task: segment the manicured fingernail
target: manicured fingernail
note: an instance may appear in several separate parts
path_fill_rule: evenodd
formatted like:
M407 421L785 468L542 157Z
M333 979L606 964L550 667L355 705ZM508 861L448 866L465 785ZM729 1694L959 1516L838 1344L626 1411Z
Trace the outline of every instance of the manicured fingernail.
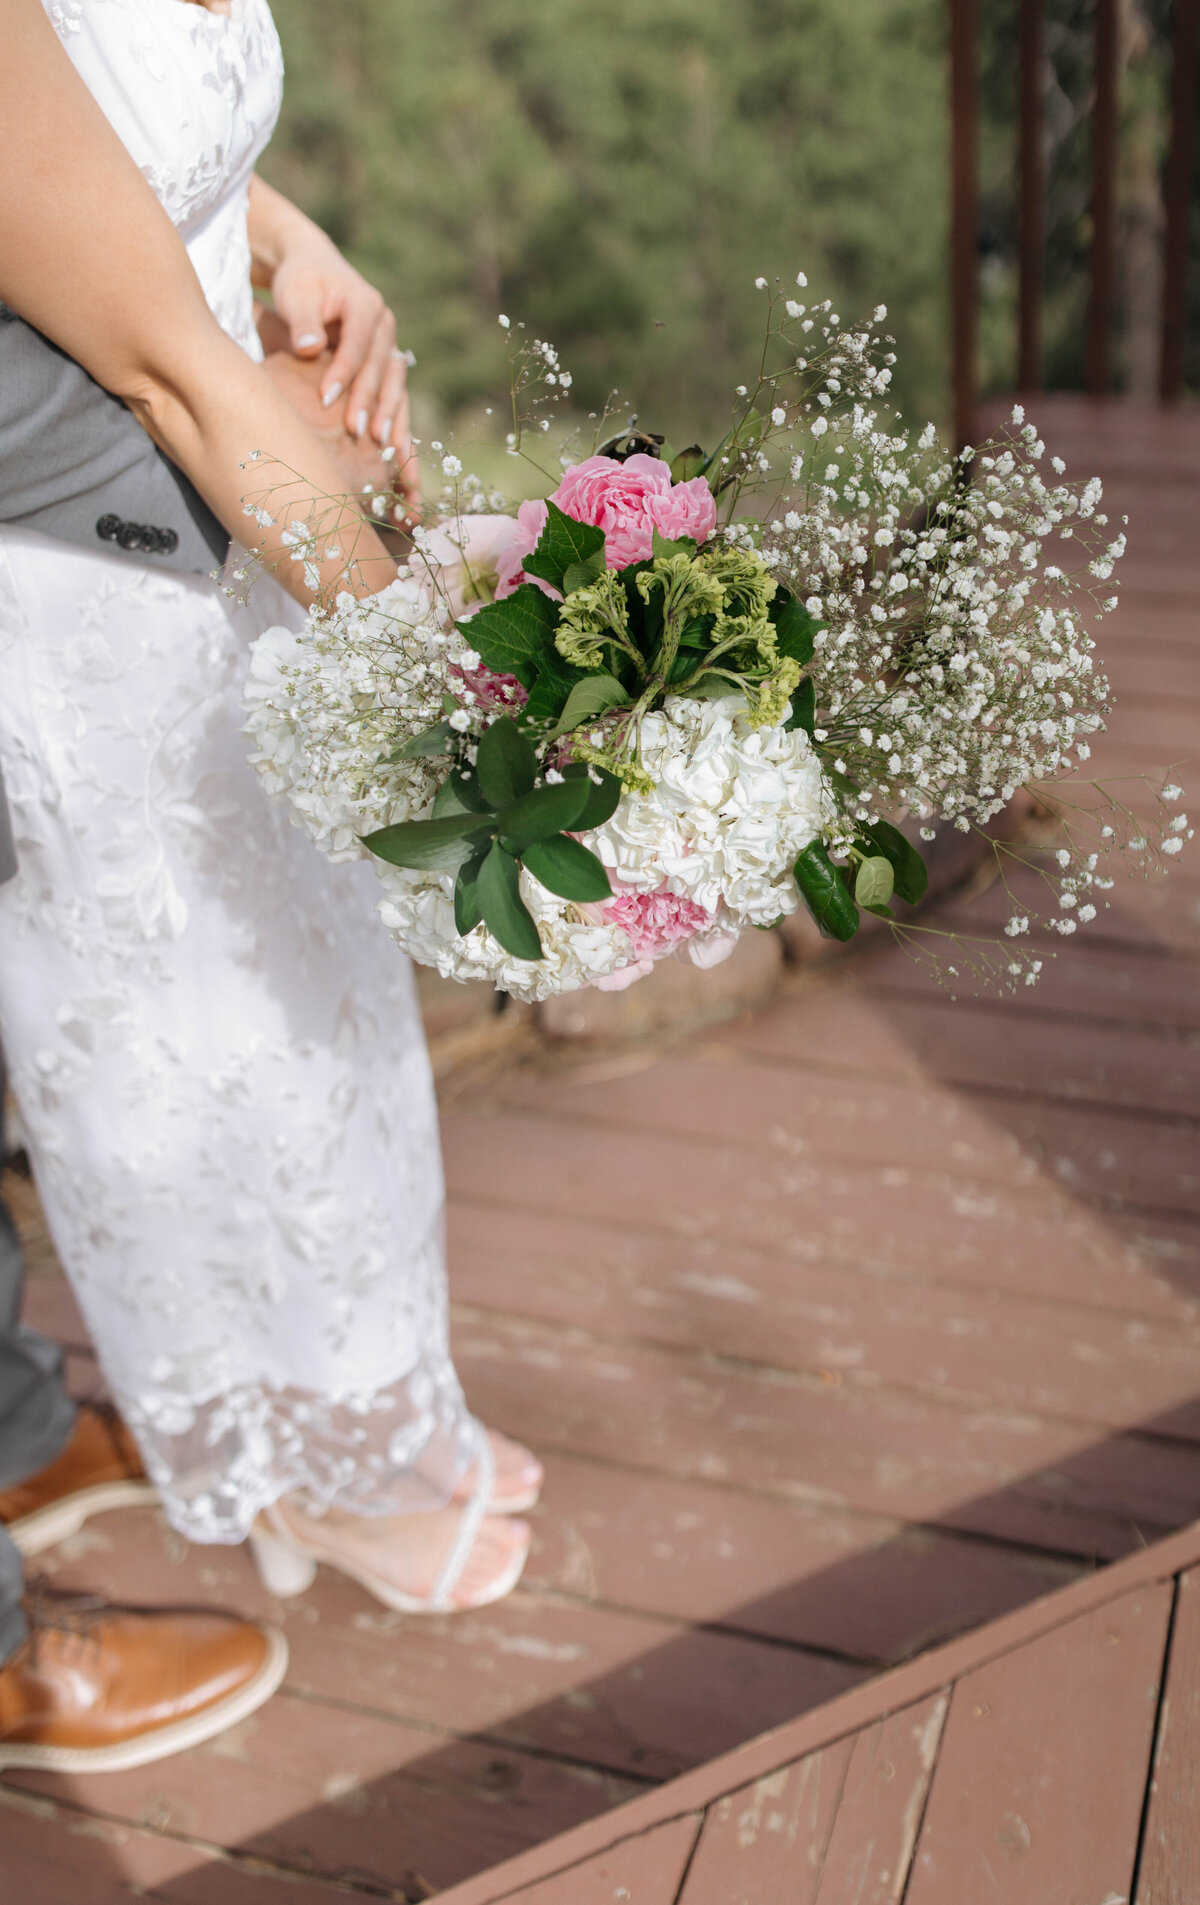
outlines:
M322 394L322 406L327 408L337 401L342 392L343 387L340 381L336 381Z
M322 340L320 333L311 332L301 335L296 341L296 349L302 349L311 348L320 344Z
M355 433L356 437L361 439L366 431L368 423L368 413L366 409L362 409L357 414L355 420Z
M393 429L393 419L387 419L381 427L379 433L379 440L382 446L387 446L390 442Z

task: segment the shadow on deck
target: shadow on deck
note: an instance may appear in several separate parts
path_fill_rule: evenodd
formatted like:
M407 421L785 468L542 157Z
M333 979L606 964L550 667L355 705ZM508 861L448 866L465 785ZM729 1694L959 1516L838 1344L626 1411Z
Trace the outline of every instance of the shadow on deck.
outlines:
M962 1631L983 1626L1191 1523L1200 1511L1200 883L1186 855L1169 881L1119 882L1110 911L1057 952L1040 985L1011 1003L945 999L886 946L797 981L769 1010L683 1046L511 1071L446 1108L457 1358L475 1408L547 1454L549 1482L527 1585L506 1604L476 1616L405 1621L326 1573L302 1600L277 1608L293 1651L288 1687L261 1715L206 1749L139 1772L88 1781L11 1773L2 1782L5 1898L100 1905L139 1896L191 1905L246 1905L311 1896L422 1899L734 1749ZM1105 632L1118 709L1094 764L1102 776L1172 773L1195 790L1200 683L1200 419L1051 401L1038 410L1073 470L1104 473L1113 512L1132 516L1123 608ZM241 1552L189 1549L148 1513L102 1519L47 1558L56 1581L146 1601L187 1599L268 1610ZM675 1841L593 1896L673 1905L696 1832L679 1860ZM80 1382L95 1378L65 1286L47 1259L31 1285L31 1317L77 1346ZM995 887L946 902L942 919L1001 925L1009 910ZM969 1890L921 1891L932 1905L961 1905ZM592 1905L582 1876L571 1905Z

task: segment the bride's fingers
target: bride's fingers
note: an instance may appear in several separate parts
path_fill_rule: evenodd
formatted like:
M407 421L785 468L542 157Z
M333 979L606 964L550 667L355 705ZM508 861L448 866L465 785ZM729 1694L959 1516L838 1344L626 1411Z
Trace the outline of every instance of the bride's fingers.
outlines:
M339 325L337 347L322 381L322 400L326 407L332 407L345 391L349 393L346 405L346 429L354 436L356 415L363 407L363 396L356 386L370 360L377 330L385 316L390 319L381 295L363 280L357 279L349 289L340 286L335 315ZM378 386L376 381L371 387L371 398ZM370 398L365 405L370 412Z
M395 322L391 312L385 308L381 312L375 324L360 366L349 389L346 406L346 428L353 437L361 438L366 435L370 419L376 408L389 363L395 335Z
M373 439L383 447L398 441L397 426L405 395L407 365L402 357L390 348L370 428Z

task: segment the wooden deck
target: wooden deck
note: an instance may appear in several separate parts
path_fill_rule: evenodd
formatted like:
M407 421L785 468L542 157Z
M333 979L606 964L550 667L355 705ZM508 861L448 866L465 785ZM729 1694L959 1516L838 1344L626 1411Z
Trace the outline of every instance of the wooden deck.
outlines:
M1153 1585L1200 1562L1200 1541L1144 1558L1116 1624L1123 1563L1200 1515L1200 875L1193 850L1166 881L1120 883L1106 912L1016 1002L947 1000L884 943L794 983L772 1008L685 1044L512 1068L445 1095L456 1354L474 1406L545 1453L550 1477L527 1584L499 1609L441 1620L401 1619L331 1574L278 1614L293 1648L288 1687L262 1714L214 1746L143 1771L85 1781L9 1773L0 1784L0 1900L107 1905L139 1896L186 1905L253 1905L327 1897L478 1902L502 1895L582 1905L627 1895L639 1905L770 1905L793 1894L738 1874L741 1810L722 1796L822 1752L830 1777L796 1773L762 1797L764 1834L828 1845L817 1905L883 1905L919 1825L906 1905L1106 1905L1129 1898L1130 1873L1051 1890L1037 1798L1012 1803L994 1892L967 1874L975 1793L1023 1792L1031 1754L1103 1751L1096 1817L1134 1853L1174 1591ZM1105 775L1172 771L1200 801L1200 421L1045 403L1046 431L1077 473L1104 472L1113 509L1132 516L1124 607L1105 635L1119 707L1095 761ZM102 1519L48 1558L57 1581L145 1600L189 1599L269 1610L241 1551L189 1549L147 1512ZM71 1343L79 1383L95 1381L84 1335L25 1198L36 1264L29 1315ZM914 1794L938 1745L929 1804L875 1813L872 1765L897 1767L886 1798ZM944 903L948 919L1003 920L995 888ZM1191 1580L1180 1588L1171 1662L1196 1649ZM1145 1853L1140 1905L1195 1905L1200 1886L1151 1885ZM850 1885L877 1817L896 1849ZM1080 1689L1053 1700L1039 1647ZM978 1674L997 1725L971 1729ZM720 1757L780 1725L785 1743ZM575 1862L573 1889L529 1887ZM1018 1611L1024 1626L953 1639ZM473 1878L515 1856L534 1860L507 1877ZM619 1841L635 1864L600 1870ZM528 1851L581 1826L590 1837Z
M446 1905L763 1905L1071 1905L1193 1905L1200 1893L1196 1784L1200 1766L1200 1525L860 1688L813 1714L670 1783L641 1800L442 1895Z

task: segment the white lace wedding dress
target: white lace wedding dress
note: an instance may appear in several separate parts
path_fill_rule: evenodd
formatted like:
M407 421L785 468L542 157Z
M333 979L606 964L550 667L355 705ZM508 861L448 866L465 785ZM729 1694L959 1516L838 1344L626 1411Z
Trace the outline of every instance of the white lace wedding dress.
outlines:
M299 613L269 580L239 608L211 581L179 577L12 529L0 529L0 751L18 838L20 877L0 890L0 1029L50 1223L117 1400L134 1428L174 1524L199 1541L239 1541L262 1506L296 1486L363 1512L394 1512L441 1503L481 1446L447 1352L440 1159L434 1098L409 969L372 917L375 883L365 867L332 867L265 799L248 763L240 696L247 645L261 628ZM69 55L179 228L218 321L255 357L246 220L246 182L278 114L283 64L266 0L234 0L227 16L178 0L46 0Z

